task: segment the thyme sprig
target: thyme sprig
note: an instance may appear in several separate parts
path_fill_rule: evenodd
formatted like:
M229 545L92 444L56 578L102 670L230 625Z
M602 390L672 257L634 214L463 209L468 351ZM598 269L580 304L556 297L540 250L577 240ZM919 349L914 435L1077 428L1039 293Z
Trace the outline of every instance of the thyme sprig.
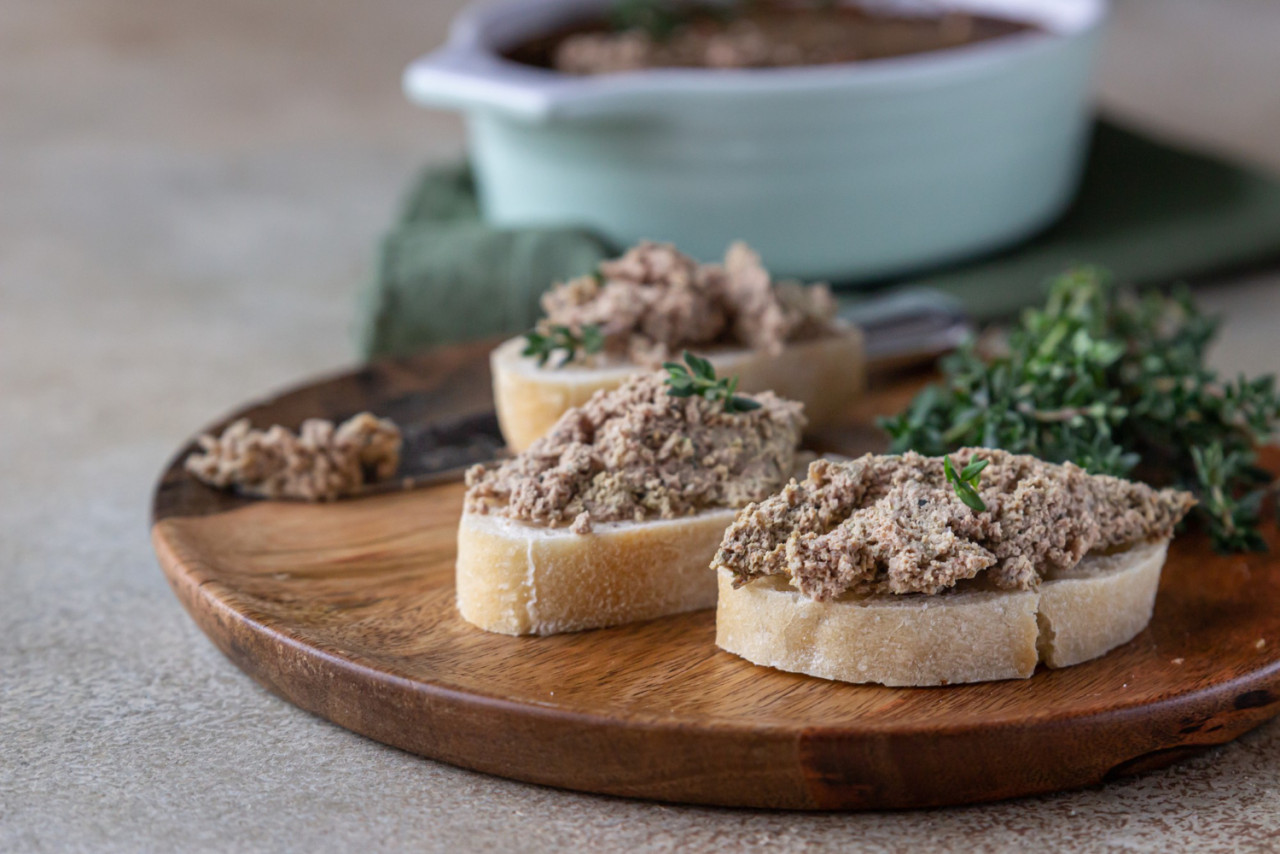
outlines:
M603 348L604 336L598 325L585 325L576 330L568 326L560 325L551 325L542 333L537 328L525 334L525 345L521 355L537 357L539 366L545 366L555 352L560 351L564 353L557 366L562 367L577 358L579 351L585 354L597 353Z
M703 5L675 0L616 0L609 12L609 25L616 31L641 30L656 42L666 41L676 30L692 21L703 9Z
M1207 525L1216 548L1227 552L1262 548L1258 524L1261 502L1272 478L1256 464L1256 447L1272 439L1280 422L1280 401L1274 376L1224 381L1205 364L1206 351L1217 330L1217 321L1200 313L1184 288L1170 297L1154 292L1141 295L1115 286L1101 269L1083 266L1054 279L1045 308L1029 311L1009 334L1007 355L984 360L971 342L943 362L944 382L923 390L901 415L881 420L896 453L911 449L936 457L966 446L998 447L1056 462L1072 461L1091 472L1131 477L1190 490L1200 502L1194 514Z
M830 10L840 6L840 0L740 0L615 0L608 12L607 23L613 31L640 30L657 42L665 42L680 29L691 24L706 21L725 23L757 9L807 7L818 10Z
M668 396L677 397L701 396L710 401L722 401L725 413L745 412L759 409L762 404L751 398L737 395L738 377L717 378L714 368L710 362L686 350L683 354L684 365L676 362L666 362L663 366L669 375L666 380Z
M1264 489L1249 490L1237 498L1231 482L1243 476L1247 477L1245 470L1251 463L1239 452L1225 453L1219 443L1204 448L1192 448L1191 453L1196 473L1202 488L1199 498L1204 511L1215 523L1217 545L1224 551L1261 551L1267 548L1258 529L1261 503L1265 493Z
M614 31L638 30L643 32L656 42L665 42L681 28L700 21L728 22L744 11L756 6L765 5L764 0L727 0L723 2L712 2L708 0L615 0L608 13L608 23Z
M983 512L987 510L987 505L977 492L977 488L980 484L980 473L989 465L989 460L972 460L957 474L948 455L944 459L944 473L946 481L952 485L957 496L962 502L977 512Z

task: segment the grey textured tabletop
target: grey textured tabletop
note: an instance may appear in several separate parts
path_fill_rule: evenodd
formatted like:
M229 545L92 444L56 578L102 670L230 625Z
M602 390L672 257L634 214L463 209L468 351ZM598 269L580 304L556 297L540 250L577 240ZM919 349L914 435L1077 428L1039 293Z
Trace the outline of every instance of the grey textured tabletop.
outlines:
M167 456L197 427L247 398L352 360L349 330L355 287L400 189L422 161L458 152L463 132L455 118L411 108L398 93L401 65L441 40L456 0L149 2L145 0L9 0L0 8L0 483L0 851L215 850L672 850L825 847L873 850L1280 850L1280 722L1177 767L1097 789L984 806L916 813L811 815L687 808L581 795L496 779L396 752L305 714L262 690L220 655L187 618L161 577L147 539L148 491ZM1280 5L1252 0L1120 0L1102 71L1103 100L1116 115L1280 170ZM1214 361L1227 370L1280 371L1280 272L1238 277L1203 291L1204 302L1229 319Z

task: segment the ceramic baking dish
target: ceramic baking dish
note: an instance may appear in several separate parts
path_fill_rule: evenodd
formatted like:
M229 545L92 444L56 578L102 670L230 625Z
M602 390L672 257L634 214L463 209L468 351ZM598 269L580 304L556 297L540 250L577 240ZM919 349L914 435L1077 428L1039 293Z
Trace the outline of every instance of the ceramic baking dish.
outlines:
M485 216L497 225L573 224L593 229L621 247L643 238L669 240L703 260L718 258L732 239L746 239L779 274L846 281L886 276L981 253L1015 242L1051 222L1069 202L1078 181L1091 121L1091 71L1106 12L1106 0L951 0L945 6L1035 23L1039 29L949 50L849 64L753 70L668 69L582 77L515 63L500 56L503 49L600 11L611 0L507 0L470 7L458 16L445 46L413 63L404 73L405 92L418 104L463 110L468 118L470 151Z

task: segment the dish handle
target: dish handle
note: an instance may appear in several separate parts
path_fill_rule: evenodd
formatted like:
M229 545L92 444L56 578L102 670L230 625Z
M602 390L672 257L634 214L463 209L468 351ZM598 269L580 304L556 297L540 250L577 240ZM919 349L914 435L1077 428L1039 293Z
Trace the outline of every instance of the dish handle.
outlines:
M447 45L414 61L405 70L402 81L403 90L410 100L424 106L463 110L492 109L531 121L544 121L550 117L555 99L551 90L558 88L552 81L536 79L543 76L532 70L514 68L492 56L461 46Z

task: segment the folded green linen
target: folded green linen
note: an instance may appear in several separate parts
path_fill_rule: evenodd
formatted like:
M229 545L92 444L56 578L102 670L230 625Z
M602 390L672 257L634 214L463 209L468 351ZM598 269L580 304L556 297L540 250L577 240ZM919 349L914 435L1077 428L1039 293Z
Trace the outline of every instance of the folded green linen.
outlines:
M1055 224L1027 242L996 255L901 280L877 284L870 293L904 285L931 287L957 296L975 320L999 318L1042 300L1045 280L1072 264L1091 263L1111 269L1121 281L1152 285L1280 258L1280 180L1213 157L1177 148L1107 122L1098 123L1080 191L1068 212ZM527 330L539 316L538 297L554 282L587 272L616 250L588 232L566 228L497 229L482 222L470 173L466 165L428 168L409 192L400 216L381 244L375 271L361 298L357 331L360 354L366 357L403 353L428 346ZM848 290L850 300L859 300L869 290Z

